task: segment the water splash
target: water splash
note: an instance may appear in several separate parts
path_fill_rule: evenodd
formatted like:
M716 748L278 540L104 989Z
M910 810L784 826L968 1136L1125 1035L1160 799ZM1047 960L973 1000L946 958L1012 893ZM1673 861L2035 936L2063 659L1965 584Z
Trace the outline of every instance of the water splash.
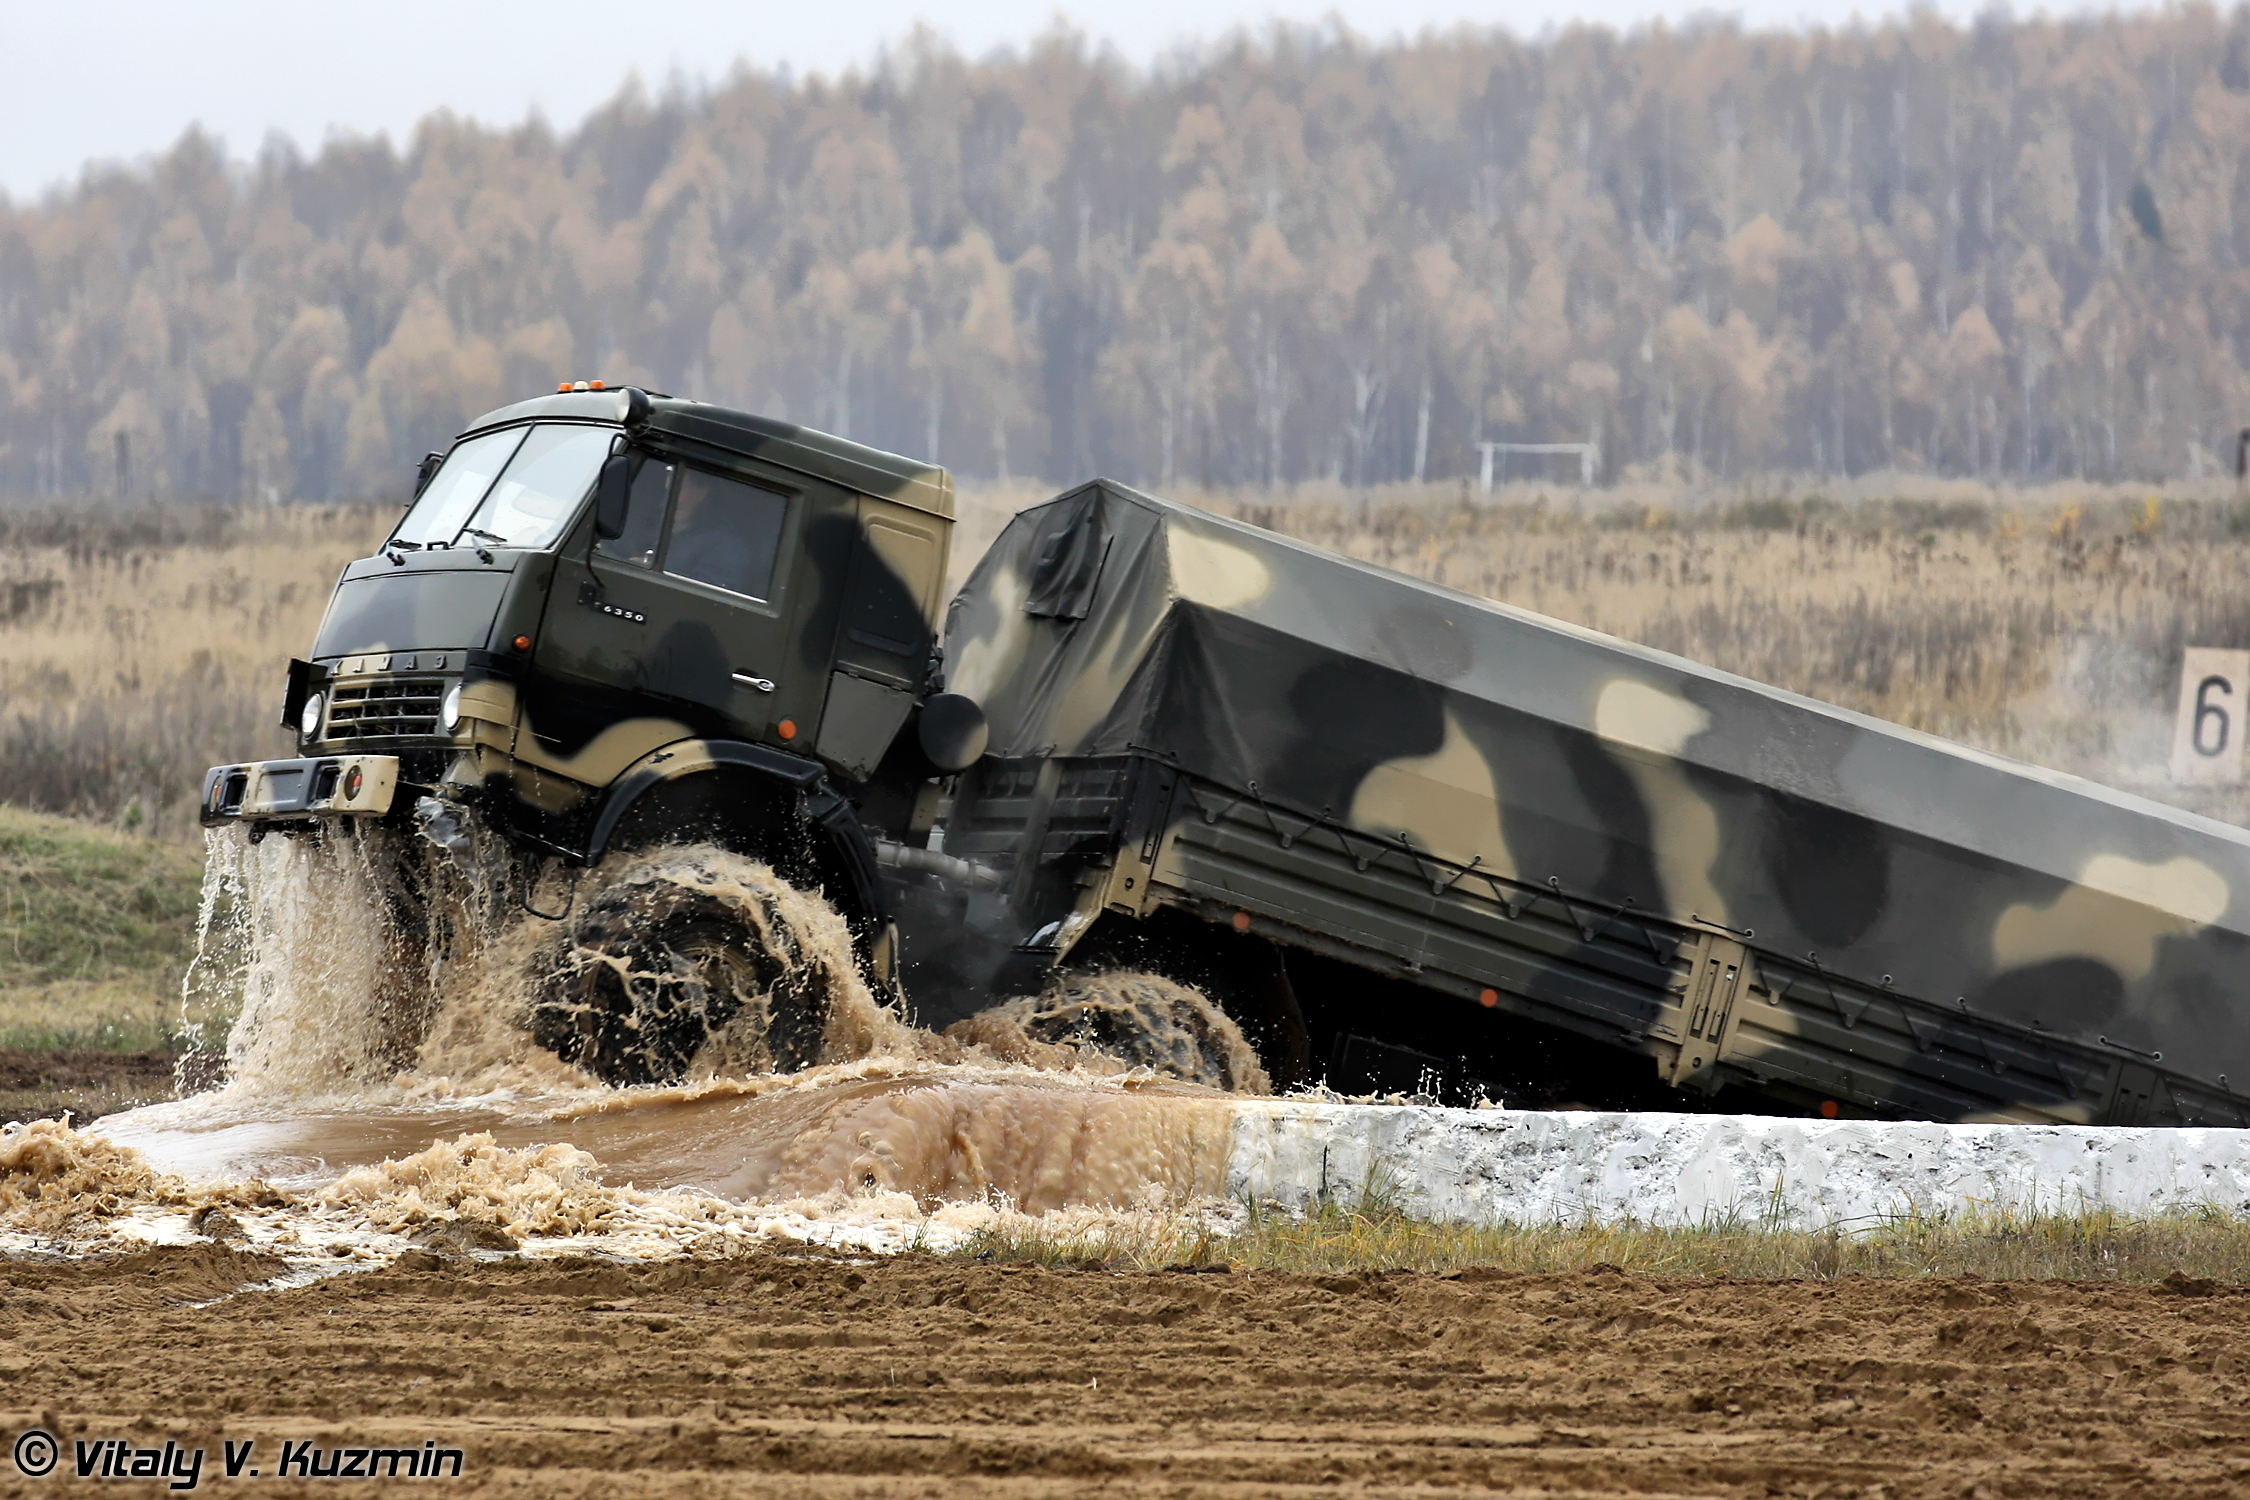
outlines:
M978 1215L1183 1211L1224 1191L1230 1095L1271 1089L1240 1029L1199 991L1131 971L1070 976L938 1035L912 1026L864 980L843 917L754 860L709 846L672 846L613 857L589 874L560 922L529 913L561 906L559 880L533 903L501 840L480 835L457 853L365 828L251 843L238 829L214 834L182 1027L196 1043L182 1083L216 1082L191 1097L104 1120L95 1132L180 1183L274 1181L290 1196L241 1218L252 1239L289 1253L384 1259L430 1226L483 1226L502 1243L599 1245L605 1253L679 1253L702 1237L771 1233L862 1244L967 1232ZM133 1203L165 1233L184 1233L179 1187Z
M918 1049L910 1029L876 1000L859 971L846 923L826 901L790 886L763 863L707 847L671 847L626 857L605 873L604 885L533 954L522 980L531 996L529 1028L540 1044L610 1082L641 1083L793 1071L882 1052L909 1056Z
M194 1183L155 1169L139 1150L77 1132L61 1121L39 1120L0 1127L0 1225L17 1232L54 1236L124 1218L141 1209L164 1208L192 1212L226 1204L245 1205L279 1200L264 1183Z
M42 1121L0 1133L0 1254L106 1254L144 1250L153 1245L230 1247L251 1257L243 1267L267 1287L299 1285L336 1273L375 1268L417 1253L451 1259L517 1254L535 1258L594 1256L616 1261L725 1257L799 1244L873 1253L956 1250L982 1231L1146 1235L1189 1229L1220 1235L1243 1222L1242 1212L1218 1203L1188 1203L1157 1187L1115 1204L1029 1212L1001 1198L931 1201L893 1189L843 1190L742 1201L687 1187L648 1189L606 1180L614 1173L588 1153L566 1145L507 1146L483 1132L437 1141L426 1148L346 1173L325 1186L287 1194L261 1184L204 1183L163 1172L132 1147Z
M180 1070L183 1092L220 1081L232 1095L351 1100L379 1091L428 1099L506 1091L564 1093L622 1083L749 1073L915 1048L907 1027L872 995L853 960L848 927L821 898L792 888L763 863L710 847L669 847L611 859L564 922L541 920L514 898L516 872L461 863L413 838L377 828L313 837L270 837L253 845L239 828L212 834L194 958L186 982L181 1031L191 1044ZM808 1046L776 1035L804 1016L813 1019Z
M393 1076L410 1061L428 1010L429 983L416 935L401 919L411 894L387 868L393 836L372 830L324 838L272 837L253 844L243 829L226 829L210 834L195 953L184 986L181 1032L189 1044L178 1067L184 1090L222 1078L250 1089L351 1091Z

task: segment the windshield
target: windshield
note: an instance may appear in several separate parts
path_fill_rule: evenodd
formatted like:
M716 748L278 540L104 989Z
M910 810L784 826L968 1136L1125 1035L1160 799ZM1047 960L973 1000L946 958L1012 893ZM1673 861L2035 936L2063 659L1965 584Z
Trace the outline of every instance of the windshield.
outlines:
M426 548L487 545L529 549L553 543L590 490L615 437L612 429L572 424L547 424L486 434L456 446L393 535L393 543Z
M394 541L420 546L450 546L525 434L519 429L490 433L455 446L393 535Z

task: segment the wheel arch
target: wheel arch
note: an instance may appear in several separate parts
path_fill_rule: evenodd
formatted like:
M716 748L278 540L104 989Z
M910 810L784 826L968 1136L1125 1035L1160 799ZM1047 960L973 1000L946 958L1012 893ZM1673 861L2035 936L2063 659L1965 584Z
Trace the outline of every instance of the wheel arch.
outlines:
M820 862L856 910L848 914L861 937L871 943L890 918L873 841L849 799L830 784L828 770L817 762L747 741L689 738L650 751L619 775L606 791L586 842L585 862L597 863L620 841L646 835L668 805L692 812L696 805L753 815L716 818L706 830L724 842L728 834L762 834L760 853L770 858L780 851L767 840L790 830L753 827L761 798L793 809L802 823L823 836L831 858ZM742 789L736 798L725 796L729 788Z

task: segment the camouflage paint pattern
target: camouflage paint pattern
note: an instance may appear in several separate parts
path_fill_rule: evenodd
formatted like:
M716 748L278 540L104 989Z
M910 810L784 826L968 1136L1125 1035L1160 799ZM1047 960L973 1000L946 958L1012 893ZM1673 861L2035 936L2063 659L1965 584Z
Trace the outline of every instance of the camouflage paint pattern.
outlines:
M2250 935L2250 840L2240 830L1937 740L1097 481L1016 518L951 607L942 685L983 705L992 739L941 822L945 856L988 866L969 889L904 908L908 956L966 944L1058 963L1104 913L1142 920L1174 908L1641 1055L1676 1086L1761 1088L1798 1108L1827 1097L1879 1112L1947 1118L2250 1122L2228 1080L2250 1070L2250 1044L2231 1023ZM324 694L324 728L303 746L308 772L385 757L401 817L418 789L477 798L531 845L591 860L633 799L664 788L746 774L798 794L870 893L876 838L919 842L933 820L928 769L896 751L941 669L933 639L953 502L944 471L759 418L636 392L547 396L490 414L464 436L531 420L609 425L665 473L659 504L694 470L787 502L767 597L746 598L597 550L586 504L551 549L387 550L349 566L295 692ZM257 806L211 816L327 814L261 793ZM255 767L217 767L206 795L252 781ZM457 686L461 722L442 732L436 706Z
M962 590L948 626L949 688L980 700L992 722L989 760L964 783L946 847L1018 869L1018 891L1051 893L1026 922L1061 921L1046 941L1062 946L1097 913L1181 905L1304 946L1651 1055L1668 1080L1712 1088L1722 1081L1916 1116L2250 1122L2228 1080L2250 1077L2250 1036L2236 1019L2250 976L2250 833L2106 788L1982 753L1539 616L1392 573L1100 481L1016 517ZM1103 839L1084 832L1097 769L1124 792ZM1063 879L1036 880L1019 870L1031 850Z
M597 829L614 826L624 800L675 780L683 766L762 775L788 785L866 781L930 684L953 507L952 481L946 471L803 429L693 402L620 391L550 395L488 413L461 440L529 421L613 427L640 463L666 465L675 477L652 501L669 508L681 474L715 477L783 507L776 566L763 598L751 598L668 572L672 557L622 560L598 552L586 502L550 548L384 549L345 568L305 673L301 692L321 692L327 705L322 731L301 743L308 757L386 751L401 768L401 784L482 798L499 823L557 851L598 857ZM458 687L459 725L443 730L437 707ZM761 756L709 748L752 746Z

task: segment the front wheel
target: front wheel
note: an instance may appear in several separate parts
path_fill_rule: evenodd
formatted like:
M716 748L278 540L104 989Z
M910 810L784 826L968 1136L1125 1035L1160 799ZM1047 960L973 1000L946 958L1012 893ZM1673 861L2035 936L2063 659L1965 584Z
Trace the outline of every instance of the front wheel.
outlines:
M537 1043L609 1085L671 1083L688 1077L790 1072L833 1060L832 1032L865 1033L866 1028L837 1024L874 1004L860 980L845 922L819 898L792 888L761 863L714 848L674 847L625 857L534 954L529 1029Z

